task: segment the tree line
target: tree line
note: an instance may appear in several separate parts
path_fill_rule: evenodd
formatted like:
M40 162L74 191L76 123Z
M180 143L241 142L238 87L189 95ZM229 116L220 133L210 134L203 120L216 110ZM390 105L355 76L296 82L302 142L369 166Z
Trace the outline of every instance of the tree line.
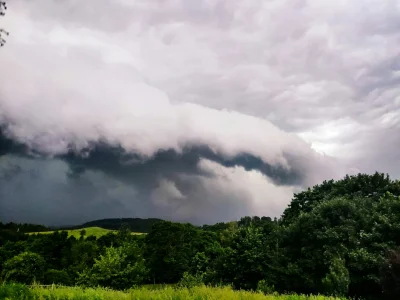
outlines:
M117 289L125 289L135 285L159 283L192 285L201 284L214 285L231 285L236 289L261 290L266 292L337 295L365 299L400 299L400 182L390 179L388 175L376 173L371 175L363 174L348 176L338 181L330 180L296 194L280 218L258 217L244 217L237 221L200 226L164 221L155 222L147 235L131 235L128 227L123 227L115 234L111 233L99 238L82 236L78 239L68 236L67 232L60 231L52 234L27 235L22 232L10 231L0 240L0 255L1 277L3 281L12 281L30 284L33 280L46 284L57 283L66 285L101 286Z

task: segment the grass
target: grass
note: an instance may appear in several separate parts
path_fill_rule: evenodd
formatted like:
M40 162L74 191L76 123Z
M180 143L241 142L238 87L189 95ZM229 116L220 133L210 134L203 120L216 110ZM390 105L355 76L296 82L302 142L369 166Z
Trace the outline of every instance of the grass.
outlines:
M237 300L241 299L256 300L346 300L338 298L319 296L287 295L264 295L259 293L244 291L233 291L230 287L215 288L202 286L189 289L184 288L178 289L171 287L167 287L160 289L137 288L126 292L109 290L100 288L92 289L85 289L77 287L64 287L46 288L38 286L30 288L23 285L14 284L6 284L0 287L0 300L6 299L11 300L17 299L20 300L132 300L141 299L145 300L156 299L160 300L164 299L177 300L201 300L205 299L210 300Z
M115 233L118 231L110 230L98 227L88 227L86 228L70 230L62 230L68 232L68 236L73 236L78 239L81 237L80 232L83 230L87 231L86 232L85 237L92 236L96 236L96 238L98 238L107 234L111 232ZM34 232L28 233L29 235L42 234L51 234L55 232L56 231L48 231L44 232ZM131 233L137 235L143 234L144 233Z

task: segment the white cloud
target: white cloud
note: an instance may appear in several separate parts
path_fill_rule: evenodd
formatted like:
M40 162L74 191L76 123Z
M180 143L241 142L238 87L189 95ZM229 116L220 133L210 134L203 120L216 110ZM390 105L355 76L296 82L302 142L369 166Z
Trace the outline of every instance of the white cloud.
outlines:
M244 194L248 198L249 212L252 215L267 215L273 217L279 217L282 212L282 207L288 204L294 192L298 191L298 187L294 186L277 186L267 177L258 171L247 171L242 167L227 168L211 161L203 160L200 164L201 168L213 173L217 178L203 178L204 186L210 190L210 197L218 191L226 194L227 197L233 194ZM237 218L241 216L238 214Z
M164 178L159 181L159 184L157 188L152 191L150 198L153 202L154 203L159 206L170 206L175 204L178 206L181 204L182 200L186 198L176 186L175 183L170 180L164 179Z

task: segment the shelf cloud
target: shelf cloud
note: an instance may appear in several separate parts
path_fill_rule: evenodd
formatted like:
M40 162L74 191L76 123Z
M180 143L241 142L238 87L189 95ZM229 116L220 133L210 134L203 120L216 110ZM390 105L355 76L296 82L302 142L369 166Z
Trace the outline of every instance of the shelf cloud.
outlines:
M388 171L394 178L399 176L400 159L395 150L400 144L398 127L400 123L399 101L400 65L400 4L395 1L365 3L361 1L326 3L318 1L122 1L39 1L15 0L9 2L7 14L1 21L11 34L0 52L0 220L52 224L74 224L98 218L115 217L158 217L201 224L236 219L245 215L280 216L294 193L325 180L357 172Z

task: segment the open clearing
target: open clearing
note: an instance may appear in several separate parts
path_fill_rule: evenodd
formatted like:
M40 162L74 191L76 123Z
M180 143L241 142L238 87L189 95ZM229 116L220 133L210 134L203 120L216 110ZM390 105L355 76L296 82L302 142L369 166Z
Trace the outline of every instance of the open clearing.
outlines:
M98 238L107 234L111 232L111 233L115 233L118 231L110 230L98 227L88 227L86 228L70 230L58 230L61 231L66 231L68 232L68 236L73 236L78 239L80 238L82 229L83 230L85 230L85 237L92 236L96 236L94 237ZM45 232L34 232L28 233L29 235L40 234L51 234L57 231L47 231ZM138 235L144 234L145 233L141 233L135 232L131 234Z

